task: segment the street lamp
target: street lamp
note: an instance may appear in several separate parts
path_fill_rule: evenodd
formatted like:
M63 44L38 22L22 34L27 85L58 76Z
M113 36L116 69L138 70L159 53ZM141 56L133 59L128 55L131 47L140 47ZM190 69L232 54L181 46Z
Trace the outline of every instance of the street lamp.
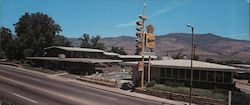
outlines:
M192 97L192 88L193 82L192 84L193 80L193 55L194 41L193 42L194 38L194 28L191 24L187 24L187 27L191 27L192 33L192 37L191 50L191 69L190 67L191 72L190 83L190 87L189 100L189 105L191 105L192 101L191 103Z

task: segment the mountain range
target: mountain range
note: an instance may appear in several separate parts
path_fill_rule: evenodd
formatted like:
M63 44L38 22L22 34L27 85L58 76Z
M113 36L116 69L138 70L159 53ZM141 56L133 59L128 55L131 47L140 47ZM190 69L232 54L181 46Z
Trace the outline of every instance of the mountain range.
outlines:
M211 58L215 59L232 60L240 60L244 61L246 60L250 60L250 41L244 40L239 40L227 38L208 33L209 34L195 34L194 37L195 51L195 55L198 55L200 59ZM174 56L179 53L187 55L188 58L191 52L191 34L183 33L171 33L169 34L156 36L156 46L153 50L157 56ZM125 51L129 54L134 54L135 52L136 46L135 48L136 40L135 42L136 37L126 36L120 36L118 37L112 37L102 38L102 42L104 43L107 50L110 50L112 46L123 47ZM69 39L74 47L79 47L81 40L77 38L69 38Z

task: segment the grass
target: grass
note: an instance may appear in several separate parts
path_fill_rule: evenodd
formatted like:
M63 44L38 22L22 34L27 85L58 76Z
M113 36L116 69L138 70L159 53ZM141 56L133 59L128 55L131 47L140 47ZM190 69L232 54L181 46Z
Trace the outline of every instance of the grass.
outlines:
M204 97L218 99L226 100L227 98L226 92L225 90L213 89L214 90L205 89L193 88L192 91L192 95ZM189 94L190 88L188 87L176 87L166 86L162 84L157 84L154 86L150 88L153 89L163 91L165 91L177 93L184 94Z
M4 99L1 97L0 98L0 105L14 105L16 104L12 101Z
M38 67L24 66L22 66L26 69L28 69L40 72L51 74L56 74L65 72L66 71L58 70L44 69L45 68Z
M11 66L16 65L18 68L19 66L24 68L27 69L36 71L50 74L56 74L65 72L66 71L56 69L52 70L51 69L47 69L39 67L34 67L24 61L12 60L13 61L8 61L2 62L3 64L8 65L13 65Z

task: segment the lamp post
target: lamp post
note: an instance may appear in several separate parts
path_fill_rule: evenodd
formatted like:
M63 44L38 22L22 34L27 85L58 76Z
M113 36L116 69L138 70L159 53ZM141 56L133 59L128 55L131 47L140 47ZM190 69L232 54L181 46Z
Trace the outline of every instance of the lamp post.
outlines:
M191 24L187 24L187 27L191 27L192 32L192 36L191 49L191 66L190 70L191 74L190 81L190 87L189 100L189 105L191 105L192 101L191 102L192 98L192 93L193 79L193 55L194 41L194 28Z

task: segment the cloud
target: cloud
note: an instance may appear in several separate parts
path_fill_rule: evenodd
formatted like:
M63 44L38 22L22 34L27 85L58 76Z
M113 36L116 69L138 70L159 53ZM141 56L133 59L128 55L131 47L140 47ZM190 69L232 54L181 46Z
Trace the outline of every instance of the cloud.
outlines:
M157 11L156 11L153 13L149 15L148 14L149 18L151 18L156 17L163 14L173 10L177 8L190 2L192 0L175 0L173 1L172 1L166 5L161 9ZM136 21L137 20L135 20L125 23L119 24L115 27L119 28L126 27L134 26Z
M150 15L151 18L156 17L162 14L166 13L175 9L190 2L190 0L177 0L179 1L175 0L171 2L166 5L165 5L163 9L157 11Z
M134 26L136 22L136 20L132 21L126 23L120 24L115 27L119 28L124 27Z

